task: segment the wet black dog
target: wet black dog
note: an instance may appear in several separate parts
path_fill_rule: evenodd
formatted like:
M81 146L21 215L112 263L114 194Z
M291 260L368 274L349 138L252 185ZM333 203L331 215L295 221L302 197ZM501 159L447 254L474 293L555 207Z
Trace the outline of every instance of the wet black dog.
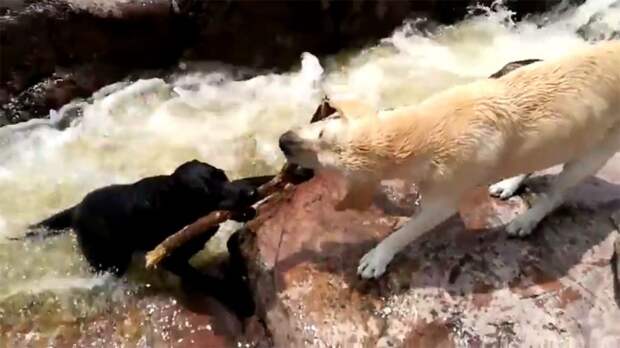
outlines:
M93 191L86 195L80 203L32 226L26 238L46 237L64 232L71 228L76 234L79 245L86 259L95 271L109 271L119 276L125 273L135 252L149 251L166 238L201 217L215 210L232 210L234 219L241 222L250 219L256 214L251 205L259 200L256 188L270 180L274 176L268 176L230 181L222 170L205 163L194 160L180 165L172 174L145 178L132 184L107 186ZM235 309L247 310L251 304L242 303L248 295L238 296L232 292L246 290L238 288L242 285L235 277L223 280L210 277L201 273L189 264L189 259L201 249L217 230L216 226L208 232L177 249L161 263L164 268L178 275L186 282L208 292ZM238 289L231 292L231 284Z
M129 185L112 185L95 190L86 195L80 203L53 216L33 226L57 230L72 227L77 236L80 247L90 265L97 271L110 271L120 276L126 271L134 252L151 250L167 237L199 218L215 210L231 210L237 213L235 219L246 220L253 217L254 212L251 205L257 201L256 185L268 181L270 177L264 177L260 183L249 183L242 180L230 182L223 171L208 164L194 160L181 165L172 174L150 177ZM181 276L194 276L194 271L187 262L190 257L204 247L205 242L217 231L216 227L207 233L182 247L165 260L163 266L167 269ZM37 236L37 231L32 231L27 237ZM56 234L60 232L52 232L48 234Z

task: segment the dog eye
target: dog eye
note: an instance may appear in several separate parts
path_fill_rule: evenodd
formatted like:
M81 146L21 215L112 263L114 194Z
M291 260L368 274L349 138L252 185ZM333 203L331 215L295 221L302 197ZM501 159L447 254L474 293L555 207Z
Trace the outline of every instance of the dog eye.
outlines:
M318 136L320 138L322 138L324 133L324 130L321 130Z

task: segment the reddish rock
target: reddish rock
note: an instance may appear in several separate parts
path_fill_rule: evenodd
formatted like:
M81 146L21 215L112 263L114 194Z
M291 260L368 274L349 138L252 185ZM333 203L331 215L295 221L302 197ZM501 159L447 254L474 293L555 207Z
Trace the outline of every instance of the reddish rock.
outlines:
M269 347L269 340L259 321L255 316L246 320L245 330L238 318L217 302L207 298L192 298L182 302L172 297L162 294L128 299L126 303L119 304L100 316L70 320L59 318L42 320L36 316L15 326L0 324L0 347L131 347L232 347ZM55 328L50 332L49 327Z
M483 189L475 192L464 201L460 213L408 247L395 259L382 279L364 282L355 275L359 258L407 218L386 214L386 200L377 199L369 211L336 211L332 208L344 192L340 178L320 176L271 199L260 210L254 225L242 234L242 251L248 263L250 283L254 291L258 309L277 347L385 347L389 346L434 347L502 345L535 346L618 346L620 342L620 311L614 300L614 279L610 265L616 228L609 217L620 205L620 158L614 158L596 178L589 179L575 190L567 204L544 221L533 236L523 240L507 238L501 226L527 206L523 199L516 197L504 202L490 198ZM534 192L546 183L546 177L539 177L532 180L531 188Z
M451 331L448 325L444 323L430 322L432 323L425 324L412 328L411 333L404 342L403 346L408 348L425 347L448 348L454 347L454 343L450 340Z

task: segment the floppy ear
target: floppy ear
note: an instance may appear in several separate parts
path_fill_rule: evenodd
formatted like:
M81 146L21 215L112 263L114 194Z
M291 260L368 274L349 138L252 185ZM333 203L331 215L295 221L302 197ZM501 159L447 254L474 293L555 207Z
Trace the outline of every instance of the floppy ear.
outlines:
M376 117L378 112L370 105L362 101L354 99L337 99L335 100L330 100L329 103L332 107L336 109L342 118L350 120L359 118Z
M208 195L213 194L211 187L199 176L194 173L184 171L173 174L173 179L177 186L175 187L185 194L189 192L203 195L207 194Z

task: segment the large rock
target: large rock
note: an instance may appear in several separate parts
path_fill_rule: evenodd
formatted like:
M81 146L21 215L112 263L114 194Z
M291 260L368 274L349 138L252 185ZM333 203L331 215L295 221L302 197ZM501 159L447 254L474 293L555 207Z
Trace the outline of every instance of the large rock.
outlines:
M180 59L193 60L213 59L234 64L262 68L286 68L298 62L300 53L306 50L318 55L334 53L343 48L358 46L386 36L407 17L422 16L444 23L451 23L466 15L468 6L474 3L491 4L491 0L427 1L399 1L377 0L348 1L318 0L298 2L276 1L127 0L43 0L39 1L3 0L0 4L0 126L46 116L50 108L57 109L69 100L90 95L94 90L139 70L168 68L174 66ZM518 15L545 10L558 0L527 2L508 1Z
M408 247L394 261L380 281L363 281L356 276L358 259L405 219L386 213L386 200L377 200L370 210L363 212L348 211L336 212L332 207L343 195L342 182L337 177L321 176L273 198L262 207L252 229L245 230L241 236L242 251L248 263L250 283L254 291L259 312L271 333L276 347L399 347L501 346L581 346L617 347L620 343L620 311L614 300L613 276L610 265L616 228L609 216L620 207L620 156L616 156L598 175L578 187L566 205L544 221L532 237L524 240L507 238L501 226L527 207L526 201L518 197L503 202L490 198L482 187L464 201L460 213ZM534 188L545 183L545 177L540 177L529 186Z
M181 35L185 24L179 21L170 8L170 0L157 0L130 2L120 0L106 1L45 0L27 2L21 7L14 5L5 10L4 15L0 4L0 124L15 123L47 115L50 108L58 108L73 98L87 96L97 89L120 79L136 69L149 69L172 65L178 60L189 38Z
M32 316L15 324L4 318L0 322L0 347L53 347L57 348L82 347L224 347L270 347L270 341L257 317L247 319L244 326L236 316L215 301L208 298L188 298L182 302L174 297L163 294L153 294L140 298L129 298L97 316L73 317L63 312L51 317L47 312Z

